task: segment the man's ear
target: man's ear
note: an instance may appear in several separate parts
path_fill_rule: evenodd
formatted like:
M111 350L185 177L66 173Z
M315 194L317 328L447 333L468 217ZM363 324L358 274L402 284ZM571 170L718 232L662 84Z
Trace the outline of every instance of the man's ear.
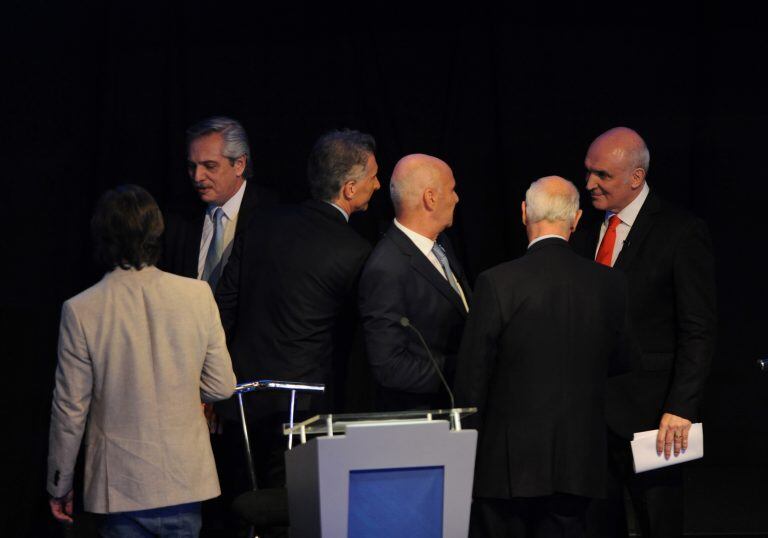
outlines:
M341 193L343 198L347 200L353 199L356 193L356 181L350 180L351 181L346 181L343 185Z
M581 217L583 213L582 209L578 209L572 224L571 227L571 233L573 233L576 229Z
M645 180L646 172L643 168L636 168L633 172L631 178L631 187L634 189L641 188Z
M244 155L242 155L235 160L233 166L234 167L236 176L242 177L245 171L247 163L247 157Z
M426 209L430 211L434 210L436 203L436 199L437 195L436 190L430 187L425 189L422 196L423 202Z
M526 204L524 200L521 205L521 211L522 225L527 226Z

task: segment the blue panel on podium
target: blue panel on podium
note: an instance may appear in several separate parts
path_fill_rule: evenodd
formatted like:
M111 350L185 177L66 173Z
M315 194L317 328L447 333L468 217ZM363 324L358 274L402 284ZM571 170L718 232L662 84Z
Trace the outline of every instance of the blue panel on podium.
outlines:
M369 538L403 536L414 538L440 538L442 534L444 493L444 467L429 467L351 471L349 483L348 538Z

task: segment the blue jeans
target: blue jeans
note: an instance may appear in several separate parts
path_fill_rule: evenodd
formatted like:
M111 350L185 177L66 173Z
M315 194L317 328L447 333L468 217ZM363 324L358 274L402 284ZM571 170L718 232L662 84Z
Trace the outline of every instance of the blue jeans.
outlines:
M100 535L105 538L152 538L156 537L171 538L197 538L201 527L200 502L191 503L151 509L107 514L100 528Z

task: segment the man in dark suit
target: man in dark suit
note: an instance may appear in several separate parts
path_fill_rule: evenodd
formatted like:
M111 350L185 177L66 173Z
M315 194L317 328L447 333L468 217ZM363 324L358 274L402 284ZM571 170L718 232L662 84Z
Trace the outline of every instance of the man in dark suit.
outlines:
M270 191L252 182L251 153L246 131L238 121L225 117L211 117L192 125L187 131L187 160L188 172L199 201L175 200L164 216L166 224L158 267L165 271L188 277L207 281L214 292L233 248L235 237L240 235L254 216L276 206L277 197ZM224 493L223 497L203 504L205 531L230 523L233 518L227 509L232 495L232 482L239 482L242 447L238 426L234 424L226 435L211 435L211 441L219 475ZM204 407L211 433L222 434L222 428L210 405Z
M313 199L295 207L287 207L271 215L254 219L246 232L237 241L216 295L236 374L239 380L272 379L325 383L328 390L324 396L298 397L297 410L304 415L330 411L333 398L333 366L344 363L352 338L351 313L354 309L354 294L360 271L370 251L370 245L349 226L347 220L352 213L366 210L371 196L379 187L374 139L369 135L348 130L330 132L317 141L309 157L308 178ZM272 487L284 484L283 452L286 445L279 426L287 420L288 399L275 394L255 394L246 398L256 454L255 460L260 487ZM230 418L236 417L233 407L221 411Z
M583 536L584 516L590 500L605 494L605 396L607 375L623 369L627 299L625 277L575 254L567 242L580 217L578 190L569 182L559 177L549 177L533 182L522 205L522 217L530 243L526 255L483 272L477 280L472 309L463 335L456 376L457 405L478 407L479 414L464 424L479 426L471 536Z
M247 135L241 124L234 119L223 117L212 117L195 124L187 130L188 150L188 171L201 203L168 211L165 216L166 228L161 259L158 265L162 269L179 275L208 281L214 290L230 255L234 237L244 230L251 218L261 210L273 207L276 203L276 196L270 191L245 179L251 176L251 156Z
M398 162L393 172L390 189L396 216L392 225L378 244L365 266L360 284L359 306L365 331L367 355L377 387L376 406L381 411L444 407L448 402L435 367L412 329L401 325L401 318L406 317L415 328L421 331L445 377L451 379L460 337L467 314L470 298L470 287L442 231L452 225L454 209L458 201L453 173L446 163L433 157L418 154L405 157Z
M602 212L599 219L574 236L574 247L585 256L618 270L628 277L631 323L641 354L632 372L609 383L608 415L610 451L609 470L612 479L608 504L590 515L590 532L596 536L628 536L621 484L628 485L643 536L673 537L683 535L682 468L676 465L634 476L628 440L637 432L658 429L657 450L668 456L686 449L691 423L697 419L704 385L713 354L716 325L714 267L710 238L704 223L687 212L677 209L650 192L646 179L650 158L645 142L634 130L619 127L602 134L591 145L586 156L587 186L594 207Z

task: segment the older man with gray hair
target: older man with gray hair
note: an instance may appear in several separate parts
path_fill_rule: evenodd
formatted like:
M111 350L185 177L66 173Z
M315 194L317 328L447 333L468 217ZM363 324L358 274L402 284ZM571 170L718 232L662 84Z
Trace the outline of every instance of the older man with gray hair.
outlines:
M566 179L553 176L533 181L522 204L522 220L530 240L526 255L480 274L459 354L456 376L456 397L458 406L477 406L480 412L475 419L480 435L477 455L471 536L526 536L527 530L535 529L534 536L583 536L584 516L591 499L605 496L604 458L606 453L605 408L606 380L609 374L623 370L627 291L623 276L574 253L567 242L581 217L578 190Z
M277 199L271 191L248 180L252 173L251 149L246 131L238 121L227 117L217 116L204 119L187 129L187 169L195 191L202 203L190 207L179 204L166 213L166 229L160 266L164 270L180 275L207 281L214 292L230 255L235 236L244 230L253 215L276 205Z

